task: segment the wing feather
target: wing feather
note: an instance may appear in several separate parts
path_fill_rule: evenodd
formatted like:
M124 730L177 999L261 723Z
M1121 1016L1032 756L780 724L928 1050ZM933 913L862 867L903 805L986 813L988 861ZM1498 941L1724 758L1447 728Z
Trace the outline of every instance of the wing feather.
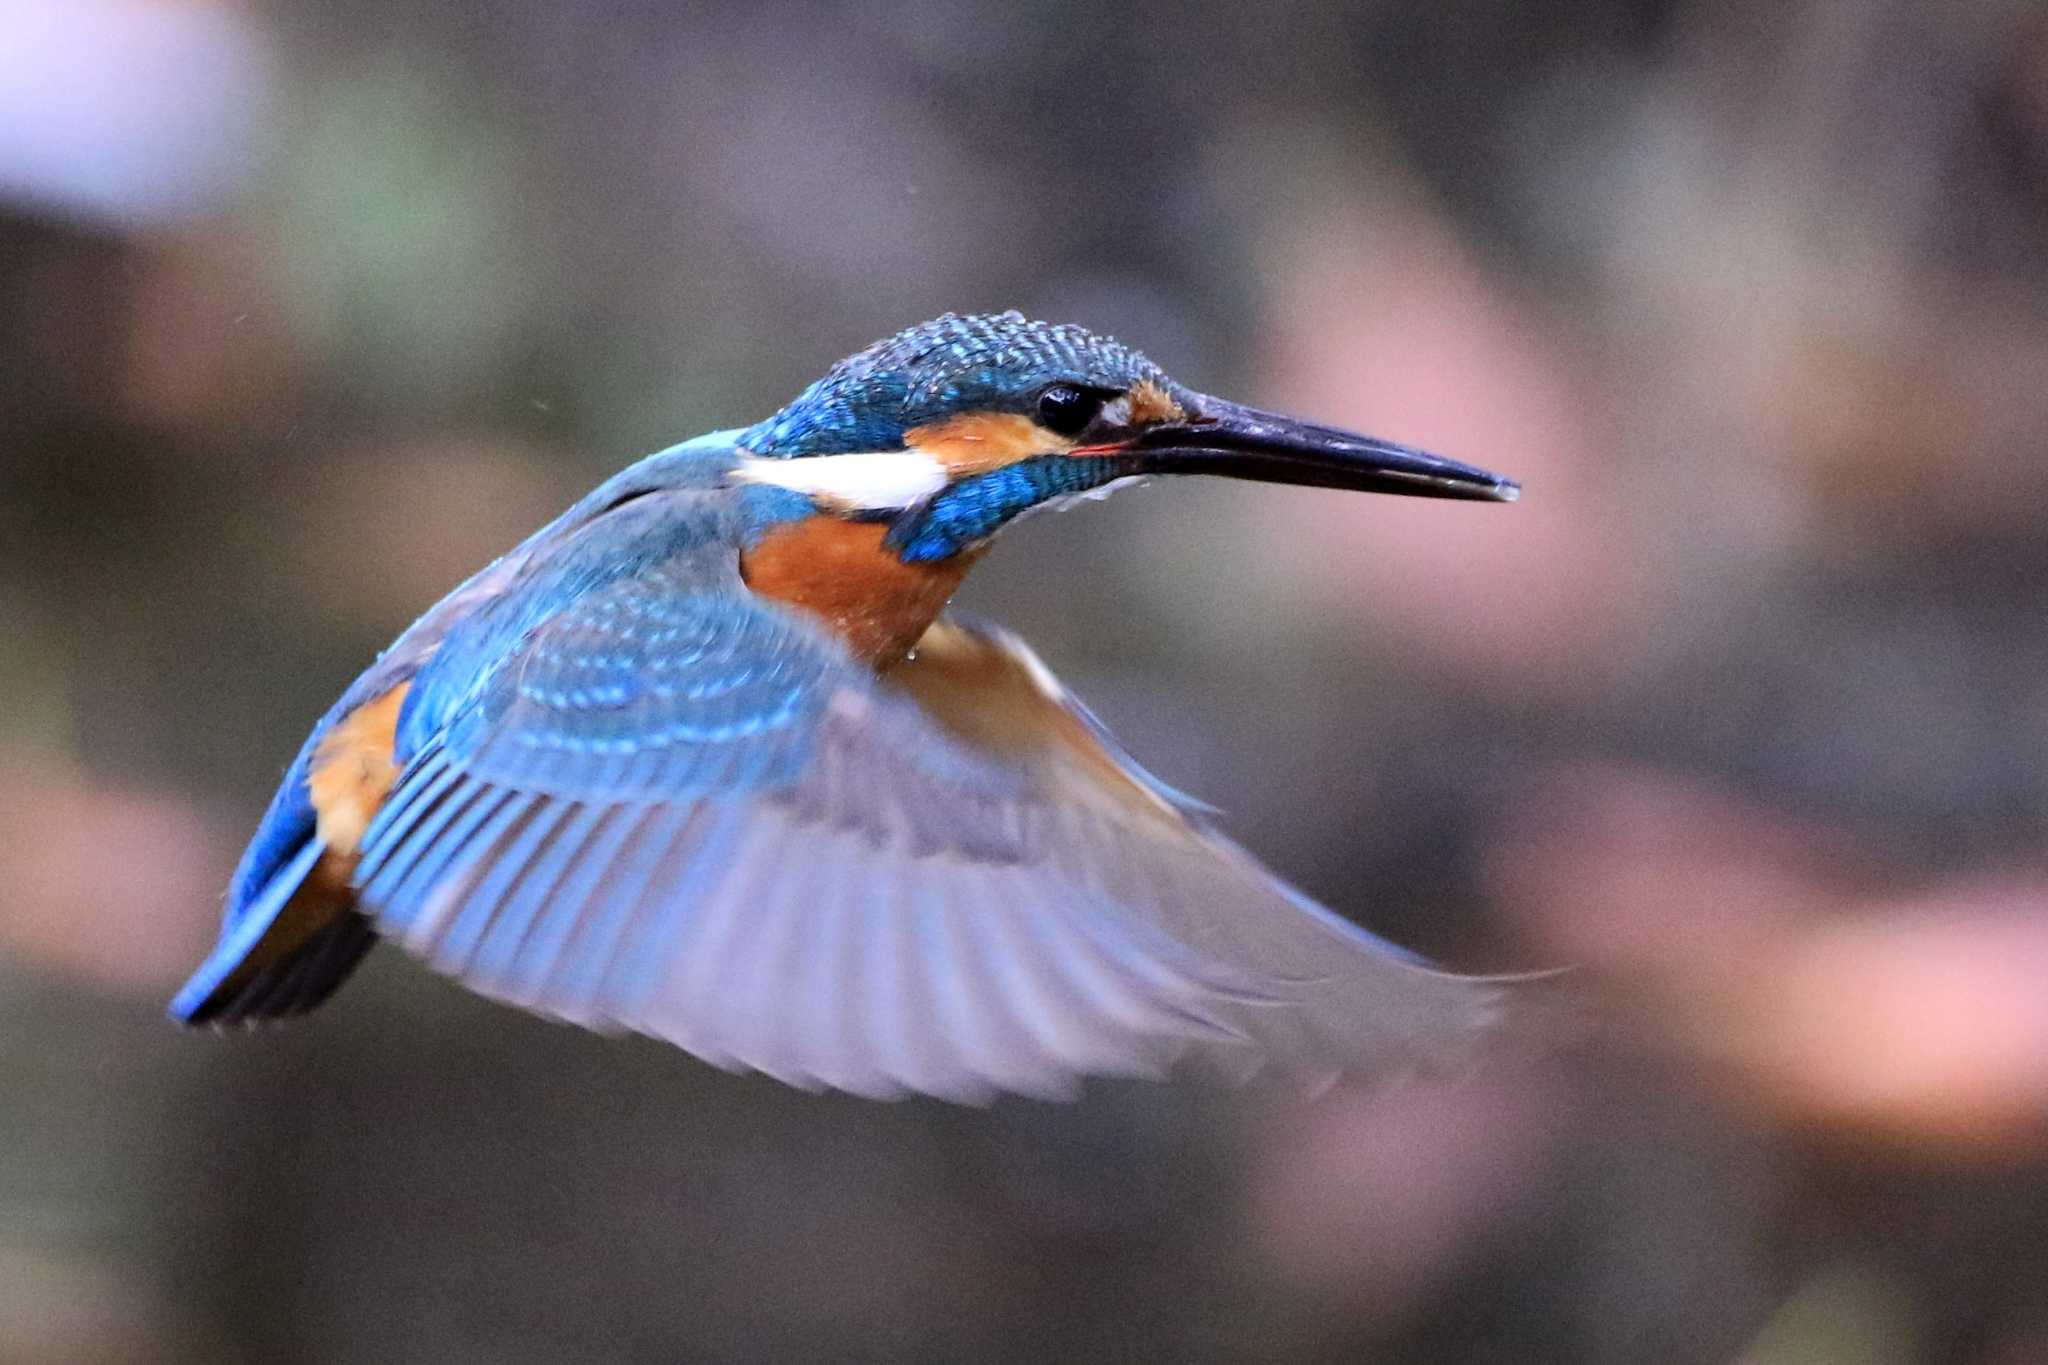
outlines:
M1122 979L1089 939L1064 925L1065 911L1033 888L1019 895L1014 913L988 917L983 929L990 936L990 951L1004 965L1009 993L1046 1053L1072 1074L1160 1075L1162 1064L1142 1042L1164 1033L1171 1019L1155 1018L1145 998Z
M588 925L587 907L604 875L616 871L621 849L633 835L646 807L591 804L584 807L589 833L579 841L564 840L557 879L544 897L535 889L536 914L532 932L523 939L504 982L502 999L529 1009L540 1008L548 998L549 986L565 958L578 929Z
M477 793L438 751L399 779L392 797L365 832L354 880L366 896L381 901L395 891L467 801Z
M502 996L504 977L533 930L559 871L559 858L577 845L572 833L587 807L572 802L543 802L523 814L504 853L463 892L463 920L477 925L459 951L467 953L467 974L492 994Z
M437 857L416 874L422 902L414 922L413 930L435 969L457 975L467 970L471 950L487 929L497 907L493 904L477 906L468 924L464 922L465 896L478 853L500 846L519 821L531 814L539 798L523 792L492 789L467 813L430 857Z
M790 1030L795 1054L808 1060L808 1077L821 1086L866 1093L882 1083L866 1058L870 1051L860 1011L864 985L845 881L820 860L812 860L814 875L804 914L809 951L795 958L786 987L792 1011Z
M726 966L713 980L725 1003L715 1012L730 1053L744 1065L791 1084L804 1085L810 1078L796 1036L800 1029L799 1015L810 1004L791 990L802 975L801 958L816 944L806 942L810 910L815 903L817 863L787 848L758 850L722 890L721 899L732 903L735 931L729 943Z
M486 982L488 975L478 960L487 944L495 950L515 951L531 921L522 917L512 895L515 885L530 873L536 853L574 807L572 803L545 802L530 797L508 802L493 822L476 835L479 847L502 843L504 848L485 864L446 878L443 892L450 902L449 927L439 945L436 964L440 969Z
M661 1036L719 1065L881 1097L911 1091L979 1101L1000 1090L1059 1097L1086 1074L1160 1075L1188 1052L1235 1074L1272 1064L1312 1077L1396 1067L1457 1051L1498 1016L1502 982L1440 973L1306 900L1213 830L1202 809L1146 775L1018 643L987 630L936 626L913 665L877 681L796 617L729 592L687 597L657 572L594 591L548 618L475 685L415 758L365 836L359 888L383 931L482 992L568 1021Z
M596 882L591 905L577 920L575 948L554 989L541 995L541 1007L572 1022L600 1021L607 1027L623 1026L633 1013L627 1003L652 992L652 983L638 991L617 984L629 965L650 978L664 967L675 936L675 921L692 907L674 896L664 903L654 891L662 865L680 848L695 848L693 833L718 813L701 804L639 806L632 838L617 869L592 860L588 874ZM632 951L640 955L638 963L626 961ZM575 913L558 905L555 914Z
M410 949L434 961L445 928L451 887L444 873L475 856L472 840L478 831L490 824L492 817L515 800L516 792L473 784L448 802L454 808L444 829L418 836L423 846L421 856L409 868L392 899L395 905L405 907L394 919L401 941Z

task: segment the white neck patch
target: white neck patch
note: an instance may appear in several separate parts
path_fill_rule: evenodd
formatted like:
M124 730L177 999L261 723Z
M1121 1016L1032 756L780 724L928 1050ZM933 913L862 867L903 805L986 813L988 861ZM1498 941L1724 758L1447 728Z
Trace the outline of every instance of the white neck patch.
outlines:
M933 458L914 449L781 458L742 455L734 476L744 481L790 489L842 510L865 511L901 510L941 491L949 483L947 468Z

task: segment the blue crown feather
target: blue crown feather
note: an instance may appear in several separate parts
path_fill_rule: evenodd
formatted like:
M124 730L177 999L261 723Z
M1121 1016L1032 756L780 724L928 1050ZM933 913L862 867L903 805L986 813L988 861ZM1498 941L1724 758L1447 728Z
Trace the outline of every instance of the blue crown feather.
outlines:
M901 449L906 431L950 415L972 411L1029 411L1039 391L1054 381L1121 391L1147 378L1164 386L1167 377L1140 352L1074 325L1031 321L1015 310L997 314L947 315L906 329L841 361L780 412L742 433L740 444L758 455L790 457Z

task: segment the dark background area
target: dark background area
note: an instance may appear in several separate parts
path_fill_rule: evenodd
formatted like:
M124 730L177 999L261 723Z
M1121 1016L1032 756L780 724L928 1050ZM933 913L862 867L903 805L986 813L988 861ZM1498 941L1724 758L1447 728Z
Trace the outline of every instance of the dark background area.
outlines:
M2032 4L1865 0L966 7L324 0L22 0L0 11L0 1362L894 1360L2032 1362L2048 1353L2048 22ZM1526 499L1508 510L1183 482L1020 527L970 582L962 604L1011 624L1167 779L1223 806L1236 836L1340 912L1468 970L1575 964L1596 1025L1574 1043L1508 1051L1466 1075L1327 1095L1100 1084L1075 1105L876 1105L723 1074L656 1044L588 1037L475 1000L387 950L327 1010L291 1029L225 1039L179 1033L161 1006L210 941L230 865L307 724L415 612L614 468L677 439L768 414L841 354L938 311L1014 308L1119 334L1193 386L1421 445L1522 477Z

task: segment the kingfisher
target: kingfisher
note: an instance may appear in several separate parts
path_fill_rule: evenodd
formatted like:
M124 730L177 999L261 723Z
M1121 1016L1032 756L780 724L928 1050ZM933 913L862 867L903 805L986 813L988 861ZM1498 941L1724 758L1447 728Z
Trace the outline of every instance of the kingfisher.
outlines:
M434 605L354 681L305 739L233 876L218 944L169 1006L176 1020L208 1026L295 1016L323 1002L383 938L488 997L565 1022L664 1039L718 1066L874 1097L1070 1096L1089 1075L1160 1077L1182 1064L1237 1078L1268 1069L1313 1083L1429 1063L1464 1050L1504 1014L1512 980L1444 972L1306 898L1218 831L1211 809L1150 776L1019 639L945 610L963 578L1013 520L1153 477L1201 473L1292 485L1503 502L1519 496L1513 480L1404 446L1258 410L1182 387L1136 350L1081 328L1007 313L936 318L843 359L771 418L687 441L633 463Z

